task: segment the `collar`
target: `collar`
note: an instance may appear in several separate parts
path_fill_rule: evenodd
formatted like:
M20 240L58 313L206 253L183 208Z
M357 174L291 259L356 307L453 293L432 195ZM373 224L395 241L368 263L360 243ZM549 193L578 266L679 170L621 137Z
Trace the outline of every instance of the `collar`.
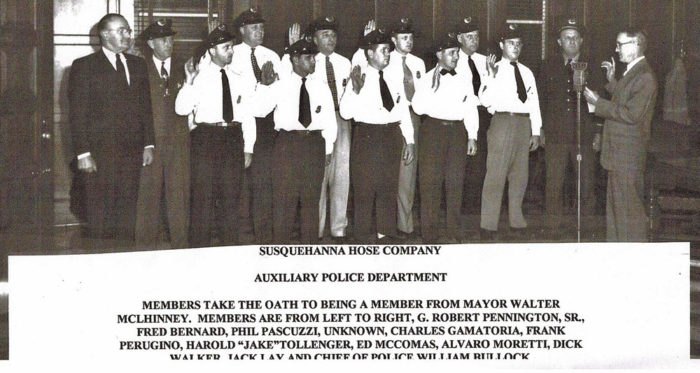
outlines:
M173 58L169 57L167 59L163 60L158 59L154 54L152 57L155 64L159 73L163 62L165 62L165 67L168 72L170 72L171 60Z
M397 56L397 58L409 57L410 53L405 54L402 54L395 49L396 50L391 51L390 54L391 57Z
M239 46L247 51L253 50L252 49L252 47L247 44L248 43L242 42L239 45ZM257 49L261 47L263 45L259 45L255 47Z
M575 57L570 60L573 62L578 62L578 61L580 58L580 53L575 56ZM565 56L563 56L564 64L565 66L569 59Z
M464 58L466 61L471 56L473 60L477 53L478 52L475 52L470 55L469 55L463 51L461 47L460 46L459 51L460 59Z
M628 63L627 67L625 71L625 74L631 70L633 66L637 64L640 61L646 57L643 55L639 57Z
M116 53L108 49L103 46L102 50L105 55L112 64L116 64ZM122 55L122 62L124 63L126 58L123 52L118 53Z

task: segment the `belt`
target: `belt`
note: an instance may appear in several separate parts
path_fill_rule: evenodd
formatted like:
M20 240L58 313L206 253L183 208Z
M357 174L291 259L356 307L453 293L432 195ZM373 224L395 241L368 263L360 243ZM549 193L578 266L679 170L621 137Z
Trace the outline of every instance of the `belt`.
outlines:
M280 134L286 133L287 134L292 134L300 136L308 137L309 136L319 136L322 134L322 130L292 130L290 131L281 129L279 132L280 132Z
M530 115L529 113L525 113L507 112L495 112L495 115L501 115L516 116L528 118L530 117Z
M221 127L234 127L239 126L242 124L239 122L233 121L235 122L225 122L205 123L196 123L196 125L200 126Z
M362 122L355 122L357 125L376 128L374 127L382 127L395 128L399 126L399 122L394 122L383 124L377 124Z
M445 120L437 118L430 116L428 116L432 121L437 122L442 125L448 126L455 125L463 125L463 122L459 120Z

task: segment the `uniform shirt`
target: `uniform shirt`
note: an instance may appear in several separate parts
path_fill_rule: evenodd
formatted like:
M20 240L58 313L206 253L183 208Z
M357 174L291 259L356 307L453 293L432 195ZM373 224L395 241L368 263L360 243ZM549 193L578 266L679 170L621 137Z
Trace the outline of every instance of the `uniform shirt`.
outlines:
M342 96L345 88L350 82L351 65L350 60L339 54L334 52L328 56L333 66L333 70L335 79L338 101ZM326 56L319 52L315 57L316 64L314 73L311 74L314 78L323 81L328 88L328 82L326 71ZM289 54L285 54L281 60L281 71L285 74L292 73L292 66ZM328 89L330 94L330 87Z
M408 103L405 97L403 83L403 79L395 74L383 74L395 105L390 112L383 107L379 84L379 71L368 64L361 72L366 74L363 87L357 95L353 89L350 81L340 102L340 116L347 120L353 119L358 122L374 124L386 124L400 121L400 129L407 144L414 144L413 128Z
M425 64L422 59L410 53L406 54L406 63L413 77L414 85L416 84L418 79L426 75L426 71ZM397 74L399 75L403 83L404 72L403 67L403 59L404 55L395 50L390 53L390 59L389 64L385 69L386 73Z
M302 79L297 73L291 72L282 76L278 81L269 86L262 88L261 92L266 91L266 104L274 109L274 116L275 130L295 131L300 130L321 130L325 143L326 154L331 154L337 134L337 125L332 95L326 82L313 75L308 76L305 85L309 94L311 114L311 123L306 128L298 121L299 113L299 101Z
M359 66L363 69L367 67L368 63L367 59L365 55L365 49L361 48L359 48L353 55L351 59L351 63L353 67L355 66Z
M171 75L171 62L172 58L170 57L163 61L159 59L154 55L152 57L154 63L156 67L156 71L160 74L161 70L161 67L164 65L161 63L165 62L165 70L167 71L169 78Z
M214 123L223 122L221 67L211 62L201 62L199 66L200 71L191 85L185 83L179 92L175 102L175 110L178 115L187 115L194 111L194 123ZM244 152L252 154L256 138L256 123L251 110L252 101L247 91L241 87L244 86L242 77L228 69L224 69L229 81L233 110L233 121L241 122L244 142Z
M258 84L253 69L251 59L251 47L247 44L243 42L233 46L234 55L231 62L226 68L241 76L245 90L247 90L252 102L255 104L252 108L254 117L262 118L268 115L270 111L265 112L263 108L268 106L264 105L260 106L257 103L264 101L264 97L259 95L258 88L262 84ZM255 47L255 55L258 65L261 69L266 62L271 61L273 65L275 72L279 74L282 73L279 56L272 50L261 45Z
M463 121L469 139L476 139L479 125L479 120L477 106L479 102L478 98L474 95L472 86L464 84L464 78L459 75L463 72L458 72L454 75L446 74L440 76L440 82L437 92L432 86L433 76L436 70L441 68L437 66L416 82L416 91L412 102L414 111L420 115L427 115L436 119L452 121Z
M518 62L517 64L522 77L527 97L527 99L523 104L518 97L514 68L507 59L503 58L496 63L498 72L495 78L487 75L485 80L482 79L482 84L480 96L481 102L488 110L492 114L499 112L528 113L533 136L539 136L542 123L537 89L534 76L531 70L524 65Z
M467 83L471 87L473 87L472 83L473 79L471 70L469 66L469 56L460 48L458 53L459 57L455 70ZM482 87L488 75L486 65L487 57L481 54L475 52L471 56L477 70L480 76ZM481 104L480 100L478 104ZM472 89L472 95L473 93L473 88Z

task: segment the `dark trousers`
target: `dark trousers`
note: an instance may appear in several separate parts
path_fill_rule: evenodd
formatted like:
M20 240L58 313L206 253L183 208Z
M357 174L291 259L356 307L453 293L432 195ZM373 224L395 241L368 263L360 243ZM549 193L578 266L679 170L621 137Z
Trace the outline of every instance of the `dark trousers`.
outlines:
M484 179L486 172L487 144L487 133L492 115L482 106L478 106L479 120L479 127L477 137L477 153L473 156L466 158L466 170L464 173L464 202L467 212L474 213L479 213L481 205L481 197Z
M252 162L249 168L250 182L250 189L252 197L252 203L249 215L253 217L253 224L255 239L256 243L270 243L272 236L272 220L273 212L272 201L273 187L272 183L273 153L276 134L274 127L273 113L264 118L256 118L256 140L254 148L254 153Z
M396 236L398 181L403 137L397 124L379 125L355 123L351 149L350 168L354 197L354 217L355 237L358 241L367 242L374 240L372 226L372 214L376 202L376 232L389 236Z
M607 198L606 209L607 241L614 242L644 242L648 241L647 231L648 223L644 202L644 170L635 169L627 170L608 170Z
M547 142L545 150L546 178L546 206L548 225L553 228L561 225L564 211L563 189L567 166L570 162L573 168L574 182L577 177L577 162L576 158L578 150L576 144L557 144ZM585 216L592 215L595 205L593 189L595 185L595 154L590 143L582 144L581 151L582 155L581 168L581 213Z
M142 164L142 156L143 148L114 146L115 147L100 147L106 150L93 155L97 168L96 172L85 174L86 209L87 231L90 238L133 240L135 231L136 205L138 195L139 175Z
M166 136L156 138L156 145L153 162L150 166L142 168L140 181L136 223L136 243L150 248L156 244L161 220L162 200L161 196L165 197L164 201L170 239L170 243L173 248L184 248L188 246L188 240L190 184L190 143L189 134Z
M300 205L300 231L301 243L308 244L316 243L318 239L319 213L319 199L324 173L325 151L325 141L320 131L287 131L281 130L276 138L273 158L274 162L273 171L273 205L274 215L273 224L274 240L276 244L289 243L298 203Z
M233 127L215 127L200 125L191 132L191 161L192 159L190 244L194 247L211 246L214 228L218 230L221 245L234 245L238 243L238 238L240 195L244 165L243 148L243 139L240 125Z
M448 235L452 237L459 237L464 173L467 160L467 134L462 121L441 121L427 116L420 127L418 155L420 174L419 179L421 198L421 214L422 236L426 242L435 242L438 237L438 230L440 206L443 184L444 183L446 199L446 222Z

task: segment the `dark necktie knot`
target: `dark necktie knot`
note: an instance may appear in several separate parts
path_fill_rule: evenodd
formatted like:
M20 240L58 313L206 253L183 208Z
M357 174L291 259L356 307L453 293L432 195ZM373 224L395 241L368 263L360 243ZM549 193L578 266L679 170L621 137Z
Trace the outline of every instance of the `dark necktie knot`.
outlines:
M119 78L125 86L128 86L129 84L126 74L126 70L119 53L117 53L116 56L116 63L117 73L119 77Z
M441 69L440 74L444 76L444 75L448 74L452 76L456 75L456 71L454 69L452 70Z
M515 67L517 67L517 62L513 61L511 61L510 64L511 65Z

